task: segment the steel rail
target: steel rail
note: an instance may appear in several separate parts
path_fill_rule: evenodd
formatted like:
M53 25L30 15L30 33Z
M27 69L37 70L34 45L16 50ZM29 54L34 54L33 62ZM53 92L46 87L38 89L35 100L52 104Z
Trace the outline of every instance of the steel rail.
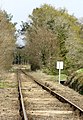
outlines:
M74 107L74 108L79 110L81 114L82 113L83 115L83 109L78 106L69 100L58 93L54 91L53 91L48 87L44 85L44 84L37 80L32 76L28 74L22 70L21 70L24 74L28 76L32 79L39 85L43 88L48 91L54 96L55 96L60 100L69 104Z
M21 86L21 81L19 77L19 74L17 74L18 78L18 84L20 97L21 104L22 108L23 116L23 120L28 120L25 108L23 98Z
M61 97L62 101L63 101L63 100L68 103L72 106L77 109L81 112L83 113L83 109L79 107L75 104L64 97L58 93L54 91L53 91L48 87L44 85L41 83L38 82L40 81L34 81L48 91L53 95L59 98L57 99L60 99Z

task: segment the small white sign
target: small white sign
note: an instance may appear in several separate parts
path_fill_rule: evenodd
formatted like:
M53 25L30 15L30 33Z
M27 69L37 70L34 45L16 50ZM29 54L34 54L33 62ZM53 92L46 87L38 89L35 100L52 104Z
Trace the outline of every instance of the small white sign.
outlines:
M63 69L63 61L57 61L57 69Z

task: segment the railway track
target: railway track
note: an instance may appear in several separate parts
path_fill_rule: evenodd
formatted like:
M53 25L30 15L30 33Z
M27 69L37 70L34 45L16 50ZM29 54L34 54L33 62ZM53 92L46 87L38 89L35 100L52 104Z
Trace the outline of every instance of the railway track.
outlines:
M34 79L34 78L23 71L19 71L21 72L18 72L18 76L19 88L18 86L19 93L19 97L21 109L20 112L21 110L21 115L23 120L83 120L83 109L82 109L73 103L71 102L61 95L52 90L48 87L43 84L39 81Z

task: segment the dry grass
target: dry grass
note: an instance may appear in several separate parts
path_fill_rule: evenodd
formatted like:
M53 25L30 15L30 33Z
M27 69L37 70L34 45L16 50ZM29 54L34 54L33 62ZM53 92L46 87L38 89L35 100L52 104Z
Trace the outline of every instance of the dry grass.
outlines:
M15 73L8 73L4 72L4 73L0 75L1 80L0 81L0 114L1 112L0 116L0 120L19 120L20 116L19 115L19 104L18 97L17 82Z

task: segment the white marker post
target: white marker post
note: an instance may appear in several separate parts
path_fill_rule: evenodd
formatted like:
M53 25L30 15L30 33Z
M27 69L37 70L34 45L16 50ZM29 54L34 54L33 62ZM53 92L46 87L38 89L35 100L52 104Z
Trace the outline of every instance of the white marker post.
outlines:
M57 61L57 69L59 69L59 85L60 83L60 79L61 69L63 69L63 61Z

